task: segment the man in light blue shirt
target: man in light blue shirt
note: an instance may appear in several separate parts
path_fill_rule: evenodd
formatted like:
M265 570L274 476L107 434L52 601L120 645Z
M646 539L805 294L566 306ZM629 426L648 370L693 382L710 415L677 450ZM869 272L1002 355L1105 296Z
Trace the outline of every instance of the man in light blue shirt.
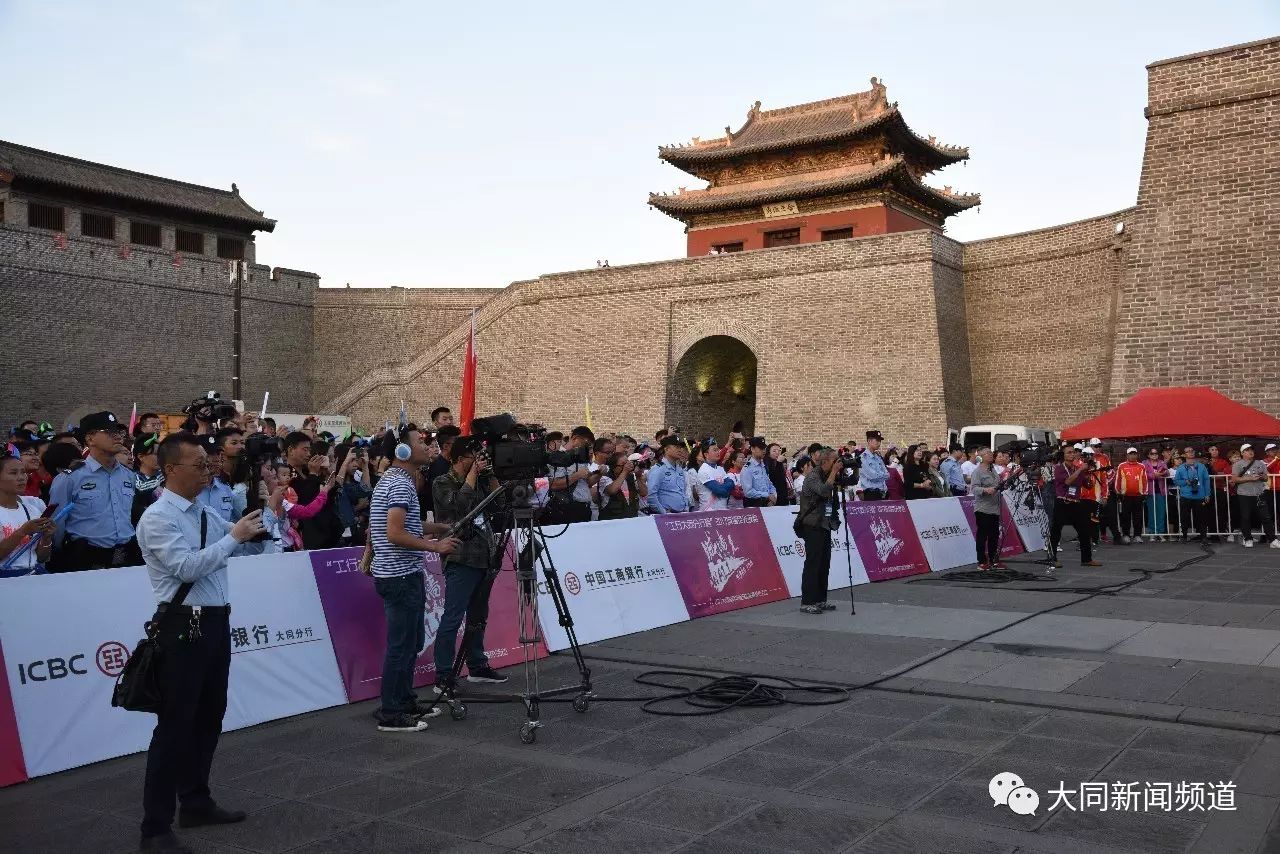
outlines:
M55 571L70 571L138 565L139 561L131 516L134 493L134 473L117 462L115 455L123 450L127 429L112 413L104 411L87 415L80 421L79 432L89 452L88 458L55 477L50 490L50 505L72 505L68 516L57 524L54 536L55 552L51 568Z
M226 707L230 657L230 639L227 564L232 555L261 553L264 544L253 540L264 533L260 511L251 512L232 525L196 501L211 477L206 453L197 437L182 432L168 437L159 445L159 464L165 478L165 492L143 513L138 525L138 541L159 607L151 622L160 653L156 673L162 700L149 748L144 788L144 814L141 851L185 850L172 831L176 802L180 802L182 827L243 822L246 813L223 809L212 800L208 778ZM173 603L181 585L191 584L181 604Z
M887 489L889 476L887 467L878 450L883 439L879 430L871 430L866 432L867 446L861 455L862 463L859 476L859 484L863 501L871 501L884 500L887 496Z
M766 440L761 437L754 437L749 441L750 457L740 475L745 507L771 506L776 503L777 494L763 462L767 448Z
M1178 491L1177 497L1183 542L1187 542L1193 522L1198 535L1199 543L1208 543L1207 532L1208 517L1212 498L1210 475L1207 468L1200 460L1197 450L1188 446L1184 451L1185 462L1175 470L1173 481Z
M650 471L648 482L648 497L649 505L653 513L680 513L687 512L689 508L686 487L685 468L678 463L682 454L683 444L680 439L669 436L662 440L661 447L663 455L662 461Z

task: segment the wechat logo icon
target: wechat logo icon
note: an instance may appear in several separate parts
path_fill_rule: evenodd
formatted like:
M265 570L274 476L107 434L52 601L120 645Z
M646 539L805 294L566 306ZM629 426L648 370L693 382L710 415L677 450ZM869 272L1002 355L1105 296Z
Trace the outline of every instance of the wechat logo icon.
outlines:
M1015 813L1021 815L1034 815L1039 805L1038 793L1025 785L1023 780L1018 775L1008 772L1002 772L991 779L988 790L993 802L993 806L1007 806Z

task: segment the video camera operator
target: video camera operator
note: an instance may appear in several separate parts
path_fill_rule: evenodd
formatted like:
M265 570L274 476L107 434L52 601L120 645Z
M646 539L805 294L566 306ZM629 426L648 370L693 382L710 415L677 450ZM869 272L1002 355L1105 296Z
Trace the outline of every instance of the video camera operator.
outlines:
M843 470L839 455L833 448L822 448L813 454L814 464L805 477L799 493L799 508L793 528L805 543L805 556L802 573L802 612L816 615L836 608L827 602L832 545L832 532L839 529L838 501L835 495L836 484Z
M594 433L585 426L574 427L571 432L567 451L582 459L569 465L552 469L549 484L551 499L550 506L550 522L561 524L590 521L591 513L591 488L599 479L599 473L591 471L589 461L590 449L594 441Z
M123 448L127 427L119 422L111 412L104 411L86 415L79 423L79 433L90 453L87 459L71 463L65 472L55 478L50 489L50 505L63 505L72 501L71 511L57 526L54 540L55 550L50 571L70 571L139 565L141 560L131 516L135 473L118 463L116 456Z
M457 644L457 633L464 620L478 628L470 636L466 657L469 682L505 683L507 678L490 667L484 649L484 624L487 620L489 603L487 595L472 601L477 587L500 568L501 555L497 554L494 533L486 516L482 512L460 537L461 542L444 561L445 605L435 640L434 651L437 687L452 670ZM492 464L479 439L467 437L454 440L452 448L452 464L449 470L433 482L432 487L437 522L451 525L469 514L491 493L502 487L492 472ZM505 498L499 497L489 506L498 511L505 502Z

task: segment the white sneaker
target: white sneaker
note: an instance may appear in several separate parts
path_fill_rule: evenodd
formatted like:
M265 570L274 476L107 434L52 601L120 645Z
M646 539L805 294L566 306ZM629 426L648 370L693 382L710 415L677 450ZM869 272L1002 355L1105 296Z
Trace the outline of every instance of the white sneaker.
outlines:
M1280 538L1276 538L1278 539L1273 539L1269 545L1270 548L1276 549L1280 549Z
M1131 542L1131 538L1128 536L1123 536L1122 539L1122 543L1127 545L1132 543Z
M1243 541L1243 546L1246 548L1250 548L1254 547L1254 541L1251 537Z
M1226 537L1226 543L1235 543L1235 536L1232 534L1228 534Z

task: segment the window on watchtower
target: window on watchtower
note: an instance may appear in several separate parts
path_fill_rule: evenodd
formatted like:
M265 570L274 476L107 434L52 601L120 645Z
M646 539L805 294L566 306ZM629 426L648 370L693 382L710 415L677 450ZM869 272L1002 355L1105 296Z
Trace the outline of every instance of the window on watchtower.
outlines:
M81 213L81 233L85 236L114 240L115 236L115 222L113 216L86 212Z
M798 228L767 232L764 235L764 247L767 248L798 244L800 241L800 231Z
M827 241L848 239L853 237L853 230L852 227L840 228L821 231L821 241Z
M712 250L716 254L739 252L743 251L744 247L744 243L740 241L737 242L718 244L713 245Z
M217 255L219 258L232 260L244 260L244 240L235 238L221 237L217 238Z
M175 247L177 251L195 254L204 254L204 235L199 232L177 229L175 235Z
M159 224L140 222L130 222L130 242L137 245L157 247L161 245L161 230Z
M55 206L31 202L28 206L28 227L64 231L64 208L60 206Z

